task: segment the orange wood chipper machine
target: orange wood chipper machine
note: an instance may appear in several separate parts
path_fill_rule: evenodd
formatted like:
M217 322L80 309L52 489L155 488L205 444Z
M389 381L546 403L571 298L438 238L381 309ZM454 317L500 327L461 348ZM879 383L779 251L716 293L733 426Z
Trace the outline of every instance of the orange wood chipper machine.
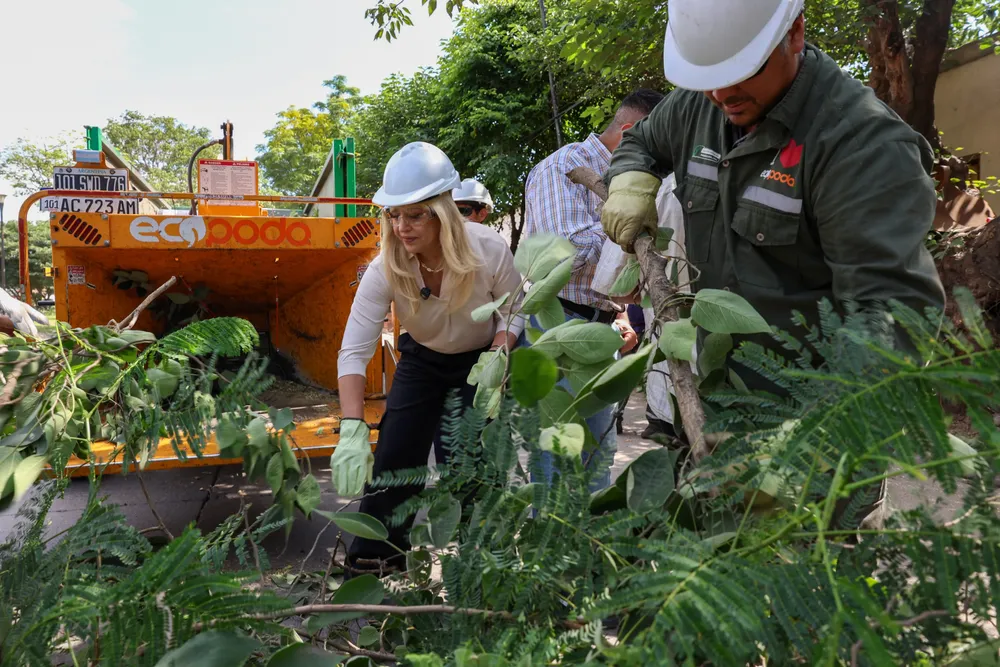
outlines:
M55 168L54 187L27 198L19 212L20 279L25 300L32 302L27 249L27 212L38 201L49 214L56 317L78 328L123 318L143 301L143 290L132 286L141 283L155 287L175 276L177 280L163 304L197 301L204 316L237 316L252 322L261 335L262 346L293 365L298 383L285 383L307 388L305 401L276 391L278 401L297 415L296 438L303 456L330 456L338 440L340 410L336 397L338 352L354 296L363 273L379 250L381 232L378 217L356 215L356 208L369 213L371 200L355 198L353 140L336 141L332 152L334 197L259 196L256 163L232 161L232 125L223 124L223 160L198 160L198 187L190 193L130 191L128 170L107 168L99 137L88 134L88 150L74 151L75 166ZM397 325L386 334L367 369L365 415L375 439L395 366ZM163 440L145 468L149 469L241 463L222 459L214 442L199 456L178 458L170 441ZM334 217L300 217L268 215L261 202L306 203L331 209ZM136 328L161 334L166 323L149 308L141 314ZM114 448L110 443L93 443L92 452L108 471L120 470L121 463L106 460ZM149 200L193 202L189 211L156 211ZM70 471L86 475L87 463L73 459Z

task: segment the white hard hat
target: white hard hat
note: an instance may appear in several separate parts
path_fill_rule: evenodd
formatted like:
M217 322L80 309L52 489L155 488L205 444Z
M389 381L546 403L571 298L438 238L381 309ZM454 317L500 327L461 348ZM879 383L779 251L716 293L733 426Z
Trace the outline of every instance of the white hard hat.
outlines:
M372 199L375 204L384 207L407 205L423 201L453 189L460 184L460 176L447 155L440 148L425 142L412 142L403 147L390 158L384 170L383 184Z
M784 37L803 8L804 0L670 0L664 48L664 72L667 79L678 87L698 91L715 90L739 83L753 76L767 60Z
M459 186L452 191L453 198L456 202L465 201L481 203L487 206L491 212L495 209L492 198L489 192L485 186L477 180L472 178L463 179Z

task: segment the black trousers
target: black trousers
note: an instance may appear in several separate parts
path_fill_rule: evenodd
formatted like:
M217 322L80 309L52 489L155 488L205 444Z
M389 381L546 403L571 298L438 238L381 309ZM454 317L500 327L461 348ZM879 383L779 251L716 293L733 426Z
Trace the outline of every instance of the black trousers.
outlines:
M426 466L431 447L434 442L436 460L439 464L448 460L448 448L441 445L440 428L445 402L452 390L458 389L465 407L472 405L476 388L467 383L468 374L486 348L458 354L441 354L421 345L404 333L399 340L400 359L395 372L385 411L380 424L373 470L373 479L386 471L409 469ZM422 485L386 488L374 491L367 486L359 510L380 520L389 530L389 541L404 551L409 549L409 534L412 518L403 525L395 527L389 526L389 519L396 507L421 491ZM357 563L357 559L389 560L392 565L403 566L403 560L398 551L382 542L355 536L348 550L348 563L359 569L374 569L364 563Z

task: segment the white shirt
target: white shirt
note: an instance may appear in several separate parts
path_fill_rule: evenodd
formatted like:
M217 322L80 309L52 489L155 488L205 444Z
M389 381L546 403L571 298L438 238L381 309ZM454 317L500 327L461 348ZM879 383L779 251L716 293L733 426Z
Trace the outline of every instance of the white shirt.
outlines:
M448 312L448 296L454 288L451 275L446 270L441 289L442 298L432 295L426 300L421 299L417 311L412 313L403 298L397 300L386 277L383 259L380 254L364 273L353 303L338 358L338 377L349 375L365 375L367 365L374 353L383 329L383 323L393 301L397 303L396 313L401 325L416 342L439 353L456 354L486 347L491 343L497 331L504 329L511 306L509 302L501 309L503 317L495 314L493 318L484 322L474 322L471 316L473 310L510 293L512 298L521 283L521 277L514 267L512 254L506 241L493 229L478 223L467 222L465 226L471 248L478 254L481 265L475 275L475 282L467 302L453 312ZM422 288L423 282L417 258L410 259L412 272ZM523 328L523 321L519 316L511 323L510 332L518 336Z

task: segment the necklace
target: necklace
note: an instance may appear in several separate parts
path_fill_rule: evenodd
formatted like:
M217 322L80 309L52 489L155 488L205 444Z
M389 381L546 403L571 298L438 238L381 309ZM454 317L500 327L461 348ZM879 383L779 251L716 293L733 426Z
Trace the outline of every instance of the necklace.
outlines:
M430 273L437 273L443 271L443 261L442 265L435 269L433 269L418 260L421 267Z

